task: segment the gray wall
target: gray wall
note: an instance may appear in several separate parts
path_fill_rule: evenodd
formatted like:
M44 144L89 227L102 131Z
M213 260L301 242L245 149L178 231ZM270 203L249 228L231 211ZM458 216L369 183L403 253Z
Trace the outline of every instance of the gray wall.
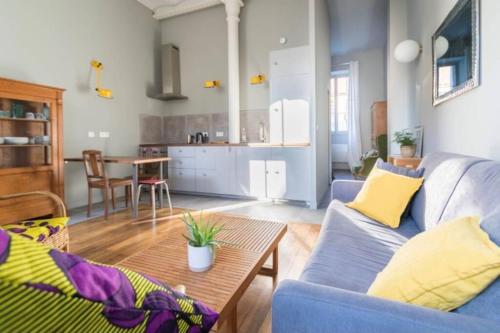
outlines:
M107 154L122 155L136 154L139 141L139 113L161 114L164 103L146 98L146 90L155 84L155 50L159 44L160 27L158 22L153 19L151 13L134 0L2 0L0 6L0 38L2 45L0 56L0 76L66 88L64 99L64 156L80 156L83 149L94 148L104 150ZM72 207L86 204L86 184L82 165L66 165L66 202ZM115 97L111 100L99 99L93 90L94 80L90 80L90 62L94 57L104 63L103 85L113 90ZM111 133L110 139L88 139L87 131L107 131ZM115 177L130 174L128 168L113 167L111 171Z
M386 50L377 48L341 56L334 56L333 61L335 70L336 64L342 64L351 61L359 61L360 67L360 84L359 88L360 102L360 115L362 143L363 153L372 148L372 124L371 107L374 102L379 101L385 101L387 97L386 92L387 77L386 72Z
M392 142L392 133L411 127L411 116L412 112L411 93L412 85L410 82L411 70L411 65L398 63L394 58L394 51L396 46L402 41L408 39L408 8L408 0L390 0L389 9L389 18L387 64L387 81L388 113L388 132L390 144L388 146L390 154L399 154L400 150L398 145Z
M437 107L432 107L432 78L431 37L455 4L457 0L422 0L408 2L409 37L418 41L423 47L423 53L415 63L410 66L410 73L407 79L412 88L410 100L412 113L408 117L408 122L412 125L424 125L424 152L447 151L496 159L500 159L500 137L497 126L500 122L500 108L497 103L500 72L500 46L498 42L498 14L500 10L500 1L494 0L481 0L481 8L481 39L482 45L481 86L473 91L447 102Z
M331 60L330 35L330 21L328 7L325 0L315 0L315 16L314 39L315 67L315 85L316 93L315 100L316 116L315 130L311 132L316 134L315 146L316 154L316 200L319 205L329 186L329 176L330 172L329 159L330 118L329 111L329 99Z
M182 86L183 94L189 97L188 101L169 103L166 107L168 115L205 114L210 113L227 112L227 34L225 10L223 6L218 6L181 16L168 19L162 21L162 43L175 43L180 47ZM258 110L267 110L269 105L269 84L253 86L249 84L250 77L261 73L269 75L269 52L273 50L304 45L308 44L308 0L248 0L242 9L240 27L241 109L249 111ZM203 89L204 80L221 80L222 89ZM279 43L280 36L285 36L289 39L287 45L283 46Z

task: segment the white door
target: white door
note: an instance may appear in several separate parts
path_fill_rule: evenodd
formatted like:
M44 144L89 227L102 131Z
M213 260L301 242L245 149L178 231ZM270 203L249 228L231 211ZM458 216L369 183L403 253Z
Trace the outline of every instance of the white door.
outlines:
M312 81L312 70L310 58L310 50L309 46L275 51L271 52L270 59L270 132L271 143L283 143L287 144L300 143L310 143L310 102L312 99L311 85Z
M266 190L266 161L271 157L271 152L269 148L262 148L240 147L236 149L236 173L237 185L235 194L245 196L261 198L266 198L267 195Z
M268 188L268 193L272 193L272 198L301 201L309 201L309 194L310 164L311 148L274 148L272 151L272 157L268 164L269 177Z
M213 193L219 194L234 195L236 194L237 179L236 170L236 148L232 147L219 147L215 148L211 148L214 150L215 162L215 178L213 190Z
M271 199L284 199L286 195L287 191L287 165L286 161L282 160L278 160L274 161L270 160L266 162L266 170L267 192L267 197Z
M282 100L280 100L271 104L269 112L269 139L271 144L283 144L283 107Z

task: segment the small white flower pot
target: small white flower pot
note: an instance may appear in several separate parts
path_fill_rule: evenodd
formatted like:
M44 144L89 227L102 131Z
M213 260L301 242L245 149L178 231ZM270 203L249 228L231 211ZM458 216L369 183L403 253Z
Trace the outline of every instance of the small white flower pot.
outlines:
M204 272L209 270L212 266L214 262L214 252L213 247L193 247L188 242L188 261L189 269L194 272Z

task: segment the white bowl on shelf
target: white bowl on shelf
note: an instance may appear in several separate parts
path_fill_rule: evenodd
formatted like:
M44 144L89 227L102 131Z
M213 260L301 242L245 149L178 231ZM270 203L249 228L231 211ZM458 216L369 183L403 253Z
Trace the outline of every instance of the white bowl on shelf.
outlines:
M5 144L16 145L25 145L29 143L29 138L27 137L6 137L4 138L4 142Z

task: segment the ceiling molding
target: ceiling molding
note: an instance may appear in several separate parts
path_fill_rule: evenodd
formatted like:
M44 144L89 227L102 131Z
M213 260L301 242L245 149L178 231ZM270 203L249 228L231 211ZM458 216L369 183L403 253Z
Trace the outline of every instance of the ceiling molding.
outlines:
M221 0L185 0L174 6L162 6L154 10L154 18L160 20L169 18L189 13L208 8L219 5L223 5Z

